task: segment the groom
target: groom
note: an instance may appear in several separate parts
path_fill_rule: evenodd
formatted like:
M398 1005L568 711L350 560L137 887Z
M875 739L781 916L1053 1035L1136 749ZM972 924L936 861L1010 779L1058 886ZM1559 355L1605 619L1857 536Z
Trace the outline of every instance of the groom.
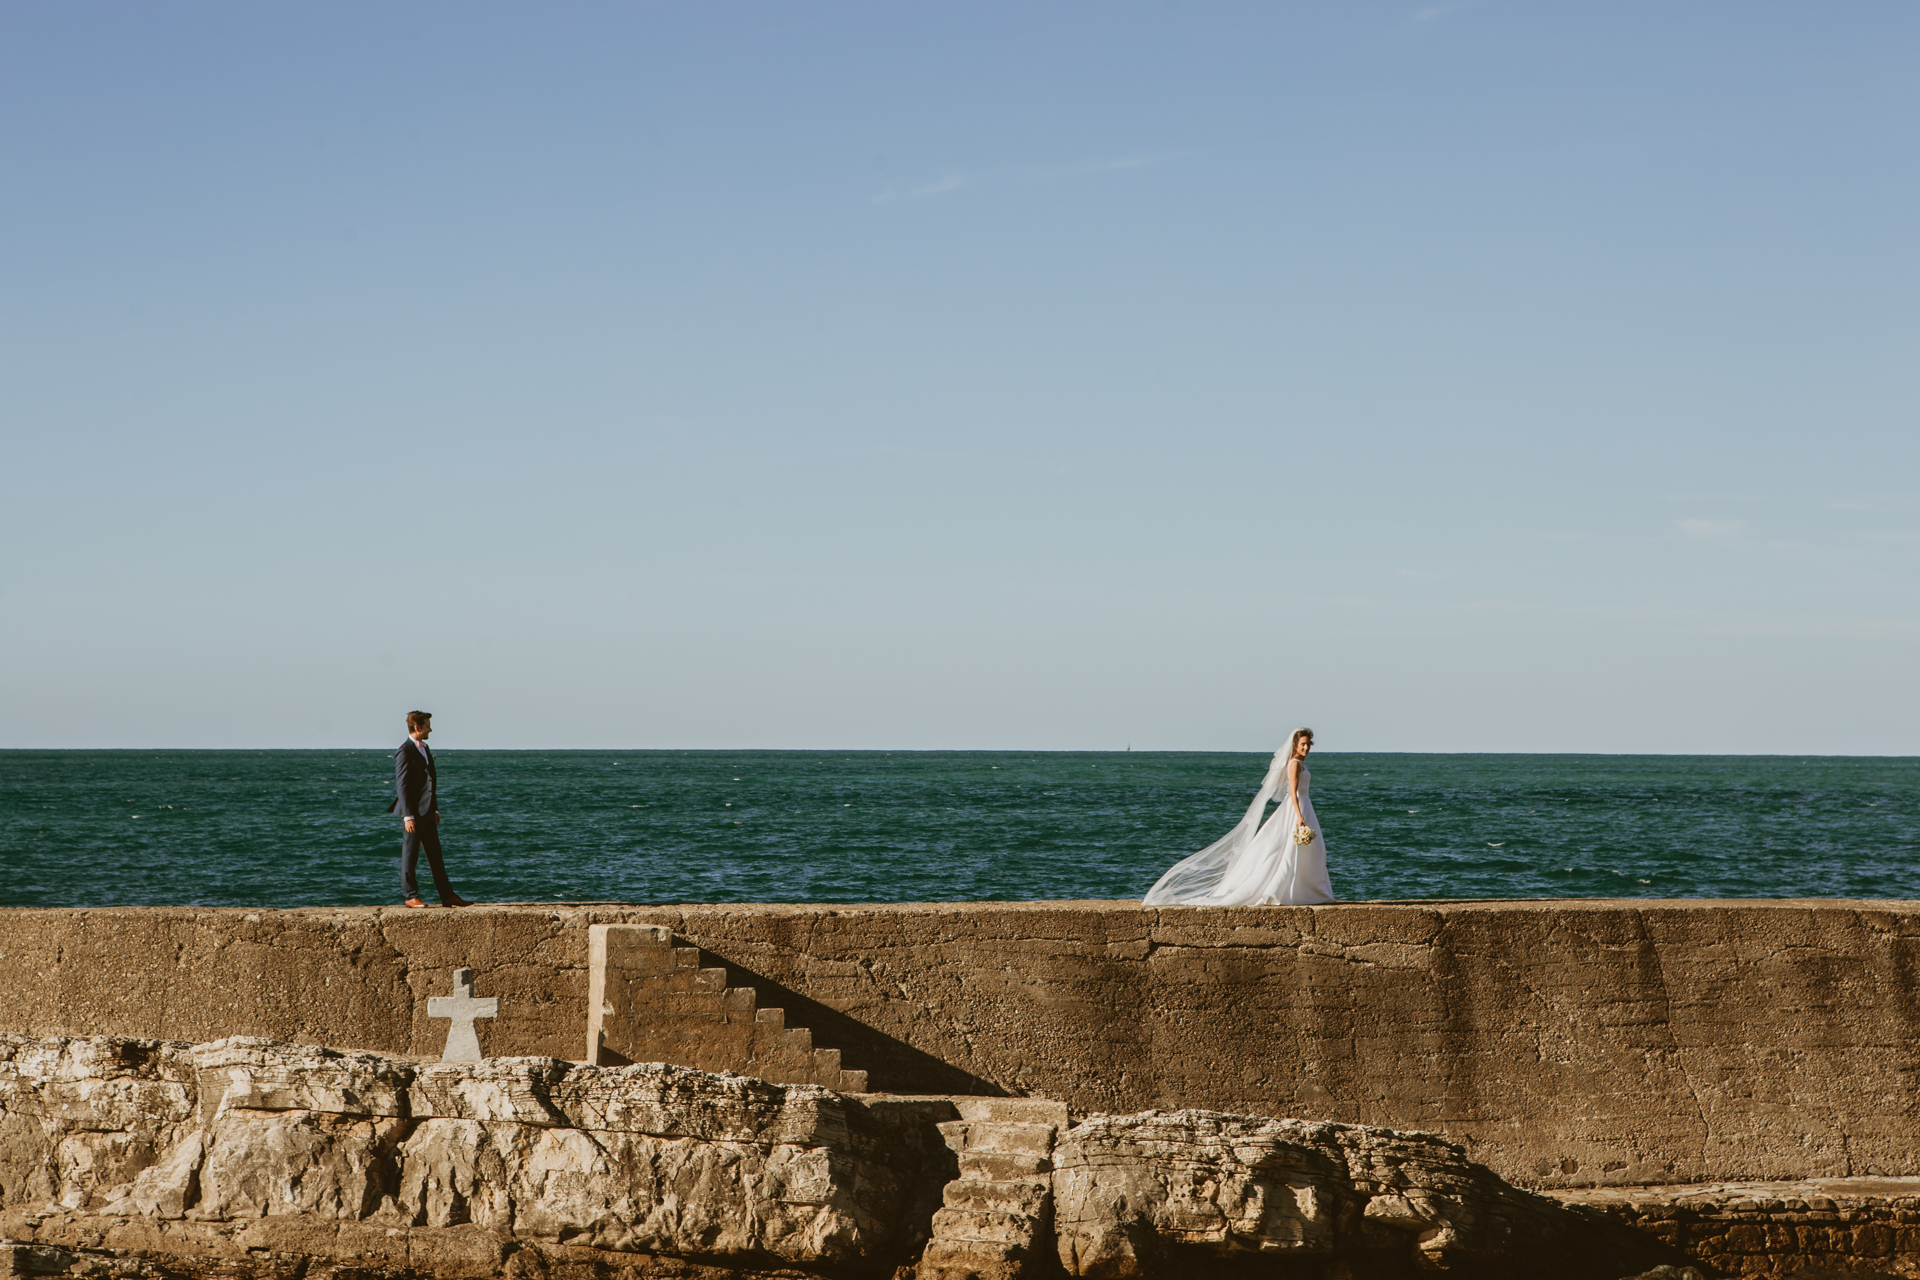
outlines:
M441 905L460 908L471 904L454 891L444 870L442 850L438 835L437 770L426 740L431 734L431 714L412 710L406 718L409 735L395 753L396 798L387 811L401 813L404 824L401 870L406 907L423 908L427 904L420 898L415 873L418 857L424 847Z

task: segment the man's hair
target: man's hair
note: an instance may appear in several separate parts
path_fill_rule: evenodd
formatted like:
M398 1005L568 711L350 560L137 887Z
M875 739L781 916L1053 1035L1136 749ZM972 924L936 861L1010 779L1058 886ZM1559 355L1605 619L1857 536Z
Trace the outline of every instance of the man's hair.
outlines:
M416 732L426 727L431 719L431 713L415 710L407 713L406 721L409 732Z

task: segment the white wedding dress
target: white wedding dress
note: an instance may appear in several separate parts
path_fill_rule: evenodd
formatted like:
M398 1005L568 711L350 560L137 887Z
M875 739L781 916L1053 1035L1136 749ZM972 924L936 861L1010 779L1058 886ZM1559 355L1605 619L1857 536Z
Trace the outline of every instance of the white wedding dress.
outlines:
M1242 820L1219 841L1173 865L1143 898L1146 905L1206 905L1217 906L1318 904L1335 901L1327 872L1325 843L1309 797L1310 772L1303 763L1299 772L1299 810L1287 795L1285 750L1276 754L1257 795ZM1305 845L1295 842L1293 833L1303 823L1315 832L1313 840ZM1281 802L1270 817L1261 822L1268 802L1277 798Z

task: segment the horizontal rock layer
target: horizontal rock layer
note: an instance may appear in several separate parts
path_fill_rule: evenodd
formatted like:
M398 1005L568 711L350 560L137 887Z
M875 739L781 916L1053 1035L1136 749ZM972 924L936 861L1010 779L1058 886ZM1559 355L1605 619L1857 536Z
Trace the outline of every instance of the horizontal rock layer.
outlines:
M1600 1213L1511 1187L1439 1137L1336 1124L1242 1117L1190 1111L1091 1118L1065 1133L1053 1150L1053 1207L1060 1262L1071 1276L1143 1277L1206 1273L1225 1264L1292 1264L1299 1275L1338 1263L1352 1274L1446 1273L1484 1277L1534 1275L1618 1277L1676 1257Z

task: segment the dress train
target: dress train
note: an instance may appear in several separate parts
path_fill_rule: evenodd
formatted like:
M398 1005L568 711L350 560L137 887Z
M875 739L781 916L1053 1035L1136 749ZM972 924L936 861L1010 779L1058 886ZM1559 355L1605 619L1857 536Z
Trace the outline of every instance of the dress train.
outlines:
M1146 905L1210 905L1215 906L1320 904L1334 901L1326 865L1326 846L1309 795L1311 772L1302 764L1298 784L1299 808L1286 793L1286 752L1277 752L1259 790L1243 818L1221 840L1180 861L1163 874L1143 900ZM1293 840L1296 829L1303 824L1315 831L1312 841L1303 845ZM1266 805L1278 796L1282 802L1263 823Z

